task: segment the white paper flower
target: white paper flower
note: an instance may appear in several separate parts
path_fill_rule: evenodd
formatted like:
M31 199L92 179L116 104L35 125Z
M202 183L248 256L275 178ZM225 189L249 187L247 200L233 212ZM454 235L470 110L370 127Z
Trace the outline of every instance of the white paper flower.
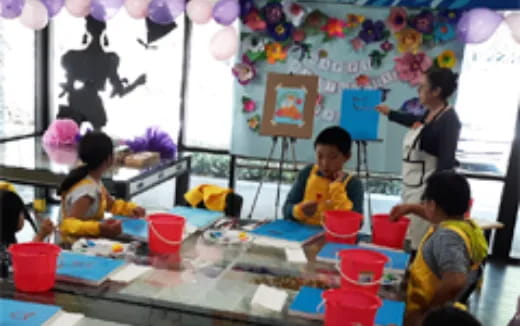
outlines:
M299 27L303 21L304 18L308 11L308 9L302 5L294 1L290 1L287 0L283 1L283 9L285 14L288 19L294 26Z

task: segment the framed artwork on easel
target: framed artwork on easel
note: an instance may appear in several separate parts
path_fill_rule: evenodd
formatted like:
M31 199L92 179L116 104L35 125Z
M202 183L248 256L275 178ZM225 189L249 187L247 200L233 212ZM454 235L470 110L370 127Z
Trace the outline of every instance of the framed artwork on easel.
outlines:
M317 76L287 74L269 73L267 79L262 122L260 129L260 134L267 136L277 136L301 139L306 139L311 138L313 133L314 111L318 94L318 84L319 80Z

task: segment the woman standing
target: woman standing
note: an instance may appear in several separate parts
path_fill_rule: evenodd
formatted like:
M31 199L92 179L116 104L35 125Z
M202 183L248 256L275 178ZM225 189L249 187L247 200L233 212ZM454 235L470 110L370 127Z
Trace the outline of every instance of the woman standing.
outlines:
M409 113L394 111L385 105L378 106L377 110L383 114L388 116L389 120L410 128L403 140L403 166L402 170L403 178L403 187L402 200L405 205L396 206L392 212L392 216L409 213L406 204L416 204L420 203L427 179L433 172L448 169L453 169L457 164L455 156L461 128L461 124L457 114L448 102L450 98L456 90L458 76L449 69L443 68L432 68L426 74L418 89L419 100L427 110L423 116L417 116ZM429 227L429 223L417 217L412 215L409 236L411 242L412 250L416 250L423 236Z

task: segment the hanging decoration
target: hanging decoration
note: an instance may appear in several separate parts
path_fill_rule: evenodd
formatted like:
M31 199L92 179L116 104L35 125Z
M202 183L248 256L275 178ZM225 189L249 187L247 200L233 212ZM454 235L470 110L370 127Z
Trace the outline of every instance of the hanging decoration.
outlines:
M210 42L210 51L214 58L221 61L228 60L237 52L238 48L238 36L236 30L231 26L227 26L221 30L216 33L212 38Z
M142 19L147 17L148 13L148 7L151 0L126 0L124 5L130 17L134 18L135 19Z
M64 5L65 0L41 0L41 1L47 9L49 17L53 17L58 14L63 7Z
M257 107L256 102L252 99L246 96L243 96L242 98L243 112L246 113L252 113L252 112L256 111Z
M175 19L185 11L186 7L185 0L151 0L150 4L148 8L148 17L154 22L158 24L166 25L170 24L175 21Z
M212 17L212 10L213 6L209 0L193 0L188 3L186 9L187 14L191 21L197 24L205 24L209 22Z
M82 18L88 16L90 12L91 0L66 0L65 2L65 6L67 10L71 15L75 17Z
M230 25L237 19L240 14L240 8L238 0L220 0L214 5L212 14L215 21L220 24L226 26Z
M0 3L1 7L0 10L0 14L3 18L10 19L18 18L22 13L22 12L24 5L24 0L2 0Z
M20 22L25 26L33 30L40 30L46 27L48 23L49 16L46 7L40 1L36 0L27 0L20 16Z
M475 44L484 42L491 37L502 22L504 18L501 14L491 10L482 8L476 8L478 9L473 9L463 14L457 26L457 35L458 39L466 43Z
M124 3L124 0L92 0L90 12L91 16L100 21L105 21L110 19L114 17L122 7Z
M261 118L259 114L257 114L252 117L248 119L247 118L247 123L250 130L254 132L258 132L260 126Z

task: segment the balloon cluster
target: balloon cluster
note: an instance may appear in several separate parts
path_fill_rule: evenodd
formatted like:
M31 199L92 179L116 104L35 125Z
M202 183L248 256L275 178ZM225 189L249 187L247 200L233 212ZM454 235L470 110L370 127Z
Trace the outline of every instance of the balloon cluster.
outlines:
M504 20L511 31L513 39L520 43L520 14L517 13L511 14L506 17L499 13L489 9L481 8L476 8L464 13L457 26L457 35L459 40L469 44L476 44L485 42L492 36Z
M238 0L220 0L215 3L209 0L190 0L186 9L188 16L194 24L206 24L213 18L219 24L224 26L222 29L215 33L210 42L210 51L214 58L218 60L228 60L237 52L239 41L237 31L231 26L235 20L240 16L240 5Z
M180 15L185 11L186 5L186 0L0 0L0 16L7 19L12 19L19 18L21 23L27 27L34 30L40 30L47 26L49 19L57 15L64 6L70 14L76 17L85 17L91 14L96 20L105 21L114 17L124 5L129 15L136 19L142 19L147 17L155 23L164 25L171 24Z

